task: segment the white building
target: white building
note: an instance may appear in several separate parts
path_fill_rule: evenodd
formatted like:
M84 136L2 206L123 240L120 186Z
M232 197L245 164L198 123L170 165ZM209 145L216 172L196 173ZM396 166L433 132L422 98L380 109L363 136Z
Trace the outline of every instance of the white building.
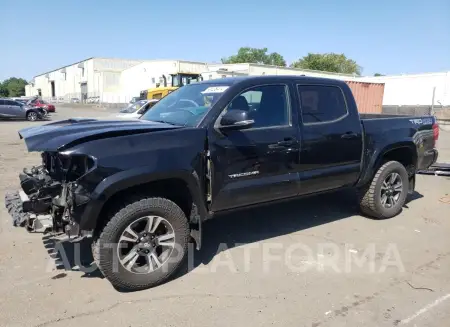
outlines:
M127 101L134 96L139 96L141 91L147 89L156 87L158 84L163 85L163 79L166 78L167 85L171 85L171 74L187 74L198 75L206 70L207 64L202 62L196 62L177 60L152 60L142 62L123 71L120 79L121 91L122 95Z
M247 63L231 64L218 64L208 64L206 69L202 74L204 80L214 79L223 77L244 76L250 75L254 76L265 75L302 75L315 77L332 78L344 80L352 80L365 81L366 78L355 75L334 73L330 72L323 72L311 70L267 65Z
M40 95L44 98L62 98L67 102L70 98L99 97L101 102L120 103L128 102L132 97L139 96L141 91L155 87L166 78L167 85L171 85L171 74L201 74L204 80L214 79L223 77L244 75L300 75L340 79L350 81L385 83L383 106L431 106L433 102L437 106L450 106L450 72L407 75L371 77L361 77L360 76L274 66L244 63L240 64L229 64L196 62L179 60L133 60L102 58L90 58L80 62L70 65L36 76L26 88L26 96Z
M434 105L446 107L450 105L450 71L446 72L430 73L405 75L397 75L374 77L370 77L367 79L377 82L385 82L385 87L383 105L388 106L431 106L434 98Z
M130 60L107 58L88 58L88 59L41 74L34 77L30 84L26 86L26 96L31 96L38 95L45 99L59 99L63 98L67 100L71 98L77 98L82 99L109 93L115 94L120 93L120 77L123 70L140 63L140 60Z

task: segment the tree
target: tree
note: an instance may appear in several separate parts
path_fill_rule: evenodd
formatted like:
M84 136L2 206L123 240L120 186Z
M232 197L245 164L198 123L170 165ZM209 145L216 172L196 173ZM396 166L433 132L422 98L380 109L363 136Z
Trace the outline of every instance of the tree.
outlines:
M26 80L21 78L11 77L3 82L2 84L2 88L5 88L8 92L6 96L13 97L17 97L25 95L25 85L27 85L28 84Z
M0 97L8 97L8 90L4 84L2 83L0 83Z
M317 53L308 53L308 55L291 64L290 67L323 71L340 73L361 75L362 67L359 66L354 60L347 58L344 54L328 53L321 54Z
M268 48L260 48L262 49L246 47L241 47L238 51L238 53L229 57L222 58L221 62L225 64L240 63L251 63L273 65L286 67L286 62L282 55L276 52L268 53Z
M376 73L373 75L376 77L382 76L386 76L384 74Z

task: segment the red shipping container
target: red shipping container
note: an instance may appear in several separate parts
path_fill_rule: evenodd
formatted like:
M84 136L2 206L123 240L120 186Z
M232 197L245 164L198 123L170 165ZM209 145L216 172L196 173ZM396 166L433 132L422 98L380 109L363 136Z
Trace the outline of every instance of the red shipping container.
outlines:
M352 91L354 97L359 111L360 113L377 114L382 114L382 107L384 91L384 83L372 83L353 81L346 81Z

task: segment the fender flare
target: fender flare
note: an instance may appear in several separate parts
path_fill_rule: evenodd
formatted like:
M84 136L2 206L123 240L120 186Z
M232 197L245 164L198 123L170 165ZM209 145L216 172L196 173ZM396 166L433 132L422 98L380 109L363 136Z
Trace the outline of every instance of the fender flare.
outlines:
M365 173L361 177L356 186L362 186L366 184L372 177L376 172L377 167L379 167L381 163L382 159L387 153L400 148L406 148L410 149L415 156L413 160L417 161L417 150L415 145L412 140L402 140L404 141L393 143L395 144L390 144L386 145L379 150L376 149L373 154L373 155L368 158L368 162L366 166Z
M116 193L131 187L167 179L180 179L185 182L191 194L192 199L198 210L200 216L199 223L199 228L201 225L201 221L207 219L208 213L205 202L202 198L202 188L198 177L194 170L190 171L186 170L182 170L165 172L157 172L149 173L150 167L140 167L133 169L119 172L102 180L91 194L89 203L87 203L80 221L80 230L95 230L99 216L108 200Z

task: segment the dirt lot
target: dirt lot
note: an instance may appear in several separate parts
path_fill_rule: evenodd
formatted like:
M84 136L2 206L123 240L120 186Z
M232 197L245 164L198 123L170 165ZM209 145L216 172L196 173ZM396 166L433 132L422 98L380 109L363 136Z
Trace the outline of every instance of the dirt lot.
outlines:
M30 234L19 228L14 228L4 207L3 196L5 190L17 188L17 175L23 167L38 163L38 154L28 154L16 131L31 124L26 122L0 122L0 164L2 173L0 259L0 326L272 326L367 326L447 326L450 317L450 178L418 175L416 192L399 217L381 222L358 216L352 192L344 192L232 215L208 222L205 227L205 238L202 250L191 254L190 270L169 283L150 290L132 293L119 293L90 266L89 245L87 241L55 243L50 235ZM442 129L439 144L442 156L439 161L450 161L450 133ZM81 110L75 116L103 116L108 112ZM75 114L69 107L54 116L59 119ZM62 264L51 258L55 247L59 251Z

